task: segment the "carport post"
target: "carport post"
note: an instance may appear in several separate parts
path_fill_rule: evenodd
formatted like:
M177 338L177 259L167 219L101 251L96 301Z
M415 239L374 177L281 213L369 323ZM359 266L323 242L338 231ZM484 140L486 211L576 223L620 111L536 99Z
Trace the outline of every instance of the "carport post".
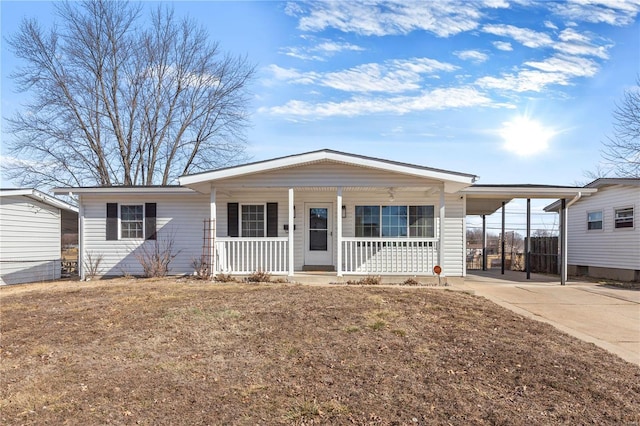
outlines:
M531 279L530 265L530 252L531 244L530 240L531 236L531 200L529 197L527 200L527 215L526 234L525 255L525 259L526 279Z
M565 285L567 280L567 218L566 203L566 199L561 199L560 220L560 266L559 264L560 272L560 281L561 285Z
M487 270L487 263L486 242L486 215L482 215L482 270L485 271Z
M503 200L502 205L502 212L501 216L502 221L501 226L501 274L504 275L505 273L505 203Z

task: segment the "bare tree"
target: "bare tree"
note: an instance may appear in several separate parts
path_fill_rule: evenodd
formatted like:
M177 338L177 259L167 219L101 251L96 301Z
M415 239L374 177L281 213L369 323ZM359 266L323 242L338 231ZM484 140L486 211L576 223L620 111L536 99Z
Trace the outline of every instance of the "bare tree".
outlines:
M61 23L46 33L35 20L25 20L7 43L25 65L11 74L20 90L34 94L31 102L7 122L15 138L9 144L14 160L2 162L6 176L27 185L136 185L169 184L179 175L223 166L244 160L245 130L248 123L247 108L249 97L247 87L255 71L245 57L235 57L221 52L217 43L210 42L207 32L189 19L177 20L171 10L158 7L147 20L142 19L143 7L127 2L104 0L58 3L55 8Z
M622 177L640 177L640 76L638 76L634 87L625 91L622 101L616 105L613 115L613 135L607 138L603 145L602 155L604 160L611 165L613 174Z

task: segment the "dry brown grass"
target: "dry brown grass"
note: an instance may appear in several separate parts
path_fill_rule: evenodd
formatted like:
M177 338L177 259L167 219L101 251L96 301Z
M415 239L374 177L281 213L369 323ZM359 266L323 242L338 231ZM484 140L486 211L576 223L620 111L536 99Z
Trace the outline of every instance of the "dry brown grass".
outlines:
M229 285L157 279L153 280L120 280L4 287L0 291L2 337L0 341L0 424L8 424L416 424L638 424L640 420L640 369L598 348L556 331L549 325L522 318L479 297L449 291L421 288L314 287L295 285Z

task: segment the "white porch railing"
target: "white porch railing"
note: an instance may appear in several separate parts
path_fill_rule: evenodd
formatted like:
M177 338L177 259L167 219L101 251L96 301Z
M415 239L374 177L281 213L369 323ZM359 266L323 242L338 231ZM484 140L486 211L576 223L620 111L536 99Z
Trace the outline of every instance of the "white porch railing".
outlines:
M401 239L395 238L391 239L377 238L343 238L343 274L365 274L410 275L414 274L427 275L433 275L433 268L436 264L438 257L438 239Z
M267 272L273 274L284 274L288 273L288 238L228 238L216 238L215 243L216 257L216 271L224 273L246 274L250 274L257 271Z

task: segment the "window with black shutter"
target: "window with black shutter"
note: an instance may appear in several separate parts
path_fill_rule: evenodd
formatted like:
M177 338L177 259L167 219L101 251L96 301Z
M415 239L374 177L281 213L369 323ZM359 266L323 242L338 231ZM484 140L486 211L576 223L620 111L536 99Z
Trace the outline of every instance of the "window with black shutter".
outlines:
M157 240L156 227L156 203L146 203L145 206L144 213L145 231L145 235L147 240Z
M133 204L106 203L106 240L131 239L140 239L145 238L149 240L155 240L157 237L157 203Z
M107 203L106 208L106 240L118 240L118 203Z
M267 237L278 237L278 203L267 203Z
M227 233L229 237L239 237L239 203L228 203L227 206L228 225L228 229Z

